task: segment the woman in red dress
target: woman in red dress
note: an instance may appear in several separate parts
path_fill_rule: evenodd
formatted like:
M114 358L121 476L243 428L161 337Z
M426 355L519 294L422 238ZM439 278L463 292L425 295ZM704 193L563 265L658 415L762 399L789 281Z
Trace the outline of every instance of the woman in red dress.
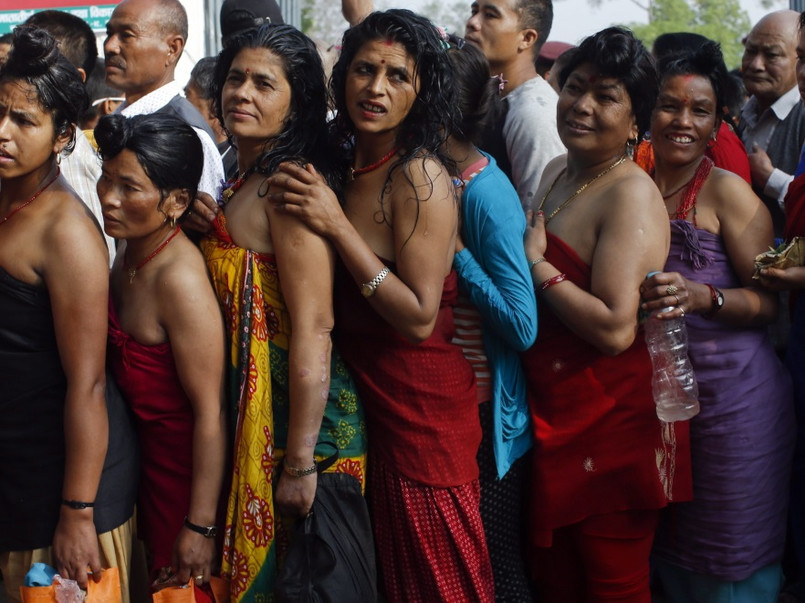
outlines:
M273 190L269 198L331 241L341 260L336 276L335 313L336 343L354 374L366 411L369 442L368 497L373 513L375 537L386 597L391 601L493 601L493 578L479 512L480 493L476 455L481 437L473 372L459 348L451 343L454 333L452 309L457 296L457 279L452 267L458 216L456 195L440 149L450 131L455 103L449 58L434 27L424 18L404 9L373 13L345 34L340 58L335 67L331 84L338 116L335 124L344 141L350 141L348 176L343 206L313 168L286 164L269 181Z
M671 236L661 197L650 178L627 157L627 146L634 146L647 127L657 90L657 75L647 50L626 30L611 27L583 41L561 73L557 120L560 137L569 151L547 166L536 198L541 199L537 212L529 212L525 247L540 304L540 334L536 344L523 355L535 436L531 513L532 518L533 568L544 601L617 601L649 602L649 558L658 512L673 497L689 493L690 479L683 428L659 423L651 392L651 362L638 324L639 286L649 272L663 269Z
M109 323L109 361L112 372L135 417L141 448L141 471L138 501L139 535L146 545L152 578L159 578L161 584L185 584L192 577L198 585L207 582L216 565L216 515L225 462L225 439L223 406L224 336L221 314L200 252L177 225L194 196L203 162L201 144L194 130L174 116L155 114L128 118L118 115L103 117L94 131L104 162L98 187L106 233L120 241L110 280Z

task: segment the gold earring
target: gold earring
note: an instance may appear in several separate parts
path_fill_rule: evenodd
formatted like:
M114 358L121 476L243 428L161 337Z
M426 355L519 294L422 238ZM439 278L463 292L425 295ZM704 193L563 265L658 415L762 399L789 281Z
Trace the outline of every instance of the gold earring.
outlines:
M176 226L176 221L177 221L175 216L171 216L170 219L170 223L172 228L175 228Z

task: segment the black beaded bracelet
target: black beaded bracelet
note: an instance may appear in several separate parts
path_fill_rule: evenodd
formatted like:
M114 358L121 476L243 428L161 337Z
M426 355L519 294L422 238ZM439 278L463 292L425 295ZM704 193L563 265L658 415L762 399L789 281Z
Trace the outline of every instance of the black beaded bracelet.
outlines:
M93 508L96 504L93 502L85 502L73 500L62 499L61 504L70 508L74 510L82 510L88 508Z

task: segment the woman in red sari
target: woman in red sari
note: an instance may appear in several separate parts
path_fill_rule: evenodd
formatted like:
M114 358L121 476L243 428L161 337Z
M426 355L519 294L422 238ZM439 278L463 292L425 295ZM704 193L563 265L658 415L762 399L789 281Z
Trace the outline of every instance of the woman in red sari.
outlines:
M690 476L684 461L681 429L659 423L652 398L650 359L638 324L639 286L648 273L663 268L669 245L669 224L658 191L646 174L627 157L627 146L634 146L647 127L657 88L657 76L649 53L628 31L612 27L584 40L560 74L561 92L557 108L558 133L569 152L547 166L537 197L541 201L536 212L529 212L525 247L534 283L540 298L540 335L535 345L523 355L535 436L532 502L533 570L544 601L620 601L649 602L649 558L658 512L672 496L689 491Z

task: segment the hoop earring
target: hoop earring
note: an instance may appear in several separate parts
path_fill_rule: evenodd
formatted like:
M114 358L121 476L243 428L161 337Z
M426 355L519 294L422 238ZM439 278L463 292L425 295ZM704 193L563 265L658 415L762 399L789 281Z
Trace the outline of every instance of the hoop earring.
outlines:
M169 219L171 225L172 226L170 227L175 229L177 220L175 216L171 216Z
M60 165L62 159L62 155L61 152L57 152L59 153L56 153L56 161L57 165Z

